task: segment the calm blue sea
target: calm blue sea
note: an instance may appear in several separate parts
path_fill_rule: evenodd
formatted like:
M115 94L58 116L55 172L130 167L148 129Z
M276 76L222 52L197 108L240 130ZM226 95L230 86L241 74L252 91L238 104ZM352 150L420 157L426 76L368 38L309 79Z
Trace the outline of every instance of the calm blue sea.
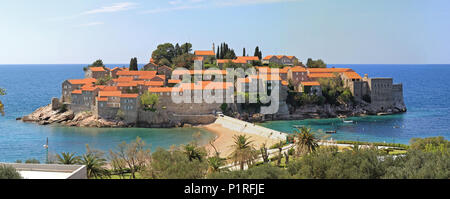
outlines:
M50 103L50 98L61 96L61 83L66 79L83 78L83 63L75 65L0 65L0 87L7 89L7 95L0 98L5 104L6 117L0 117L0 162L12 162L19 159L35 158L44 161L46 155L43 145L48 136L51 153L70 152L84 153L86 144L93 148L105 151L112 149L123 141L130 142L139 136L150 145L153 151L156 147L166 147L187 143L193 140L192 135L200 131L202 135L201 139L205 141L213 137L213 134L195 128L189 129L107 129L75 128L44 126L23 123L14 119L28 114L40 107ZM405 99L408 110L407 114L388 116L374 116L362 118L351 118L358 123L345 125L339 120L334 119L295 121L277 121L262 124L270 128L287 132L293 132L293 125L307 125L320 132L335 128L339 133L332 138L342 140L378 141L406 143L413 137L444 136L448 139L450 135L450 84L447 80L450 75L450 65L332 65L338 67L351 67L361 75L368 74L372 77L394 77L394 82L403 82Z
M49 142L49 153L74 152L81 154L85 153L86 144L89 144L90 148L101 150L106 152L110 149L114 149L119 144L124 141L129 142L134 141L138 135L154 150L158 147L168 148L173 145L177 145L189 143L194 139L193 135L200 131L201 136L200 138L201 142L206 142L214 136L212 133L196 128L152 129L133 128L127 129L116 129L78 128L43 126L16 121L15 118L24 116L32 112L42 106L49 104L52 97L60 97L61 93L61 83L67 79L72 79L83 78L83 64L75 65L0 65L0 87L7 90L7 96L0 96L0 100L5 104L6 117L0 117L0 162L13 162L17 160L25 160L31 158L35 158L44 163L46 156L46 152L43 146L48 136ZM122 66L123 65L112 65L107 67Z
M408 109L407 113L398 115L382 116L372 116L356 118L349 118L356 122L353 124L344 124L342 120L336 119L305 120L301 121L278 121L265 123L261 125L277 130L291 133L295 130L294 125L305 125L310 127L322 136L327 136L323 133L328 130L337 130L337 134L330 136L334 139L341 140L353 140L402 143L407 144L411 138L416 137L443 136L450 139L450 83L448 80L450 73L450 65L350 65L331 65L337 67L349 67L353 69L361 75L367 74L371 77L393 77L395 83L403 83L405 103Z

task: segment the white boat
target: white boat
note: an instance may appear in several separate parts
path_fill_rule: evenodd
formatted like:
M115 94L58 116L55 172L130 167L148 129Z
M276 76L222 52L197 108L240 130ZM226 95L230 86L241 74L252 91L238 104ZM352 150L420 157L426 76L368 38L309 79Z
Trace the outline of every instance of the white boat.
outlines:
M343 123L353 123L353 121L351 120L343 120Z

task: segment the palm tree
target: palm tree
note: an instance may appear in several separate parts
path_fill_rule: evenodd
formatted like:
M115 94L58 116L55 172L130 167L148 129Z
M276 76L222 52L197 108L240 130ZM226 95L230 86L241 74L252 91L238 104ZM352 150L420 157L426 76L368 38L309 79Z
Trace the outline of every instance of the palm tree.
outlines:
M208 158L209 172L212 173L219 172L220 170L220 166L221 168L224 164L224 160L218 156L214 156L209 158Z
M319 147L318 143L318 139L315 136L313 132L311 132L311 128L308 128L303 126L303 127L300 128L295 132L297 136L297 147L298 153L299 155L308 153L313 152Z
M91 151L88 145L86 145L87 149L87 150L86 154L83 154L81 158L81 163L86 166L88 179L89 178L103 178L104 176L108 176L108 171L102 167L107 164L106 163L106 159L104 159L102 153L98 151Z
M253 141L249 140L251 139L245 135L236 135L232 138L234 138L234 145L232 146L234 149L231 155L231 157L234 163L238 163L240 165L240 169L243 170L246 163L248 165L252 164L257 155L255 150L252 144Z
M61 164L71 165L76 164L80 162L80 158L79 156L75 156L75 153L69 153L62 152L61 155L57 155L57 161Z
M194 159L198 159L201 163L202 159L202 157L205 155L204 152L199 149L195 143L191 143L183 146L184 150L184 152L188 158L190 160L188 161L193 161Z

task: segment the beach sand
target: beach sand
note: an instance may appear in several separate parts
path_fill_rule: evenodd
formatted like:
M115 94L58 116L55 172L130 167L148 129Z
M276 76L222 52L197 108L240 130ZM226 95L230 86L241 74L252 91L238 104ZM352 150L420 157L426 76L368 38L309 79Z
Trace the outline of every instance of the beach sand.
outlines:
M213 143L216 149L220 152L220 156L224 158L228 157L233 151L232 145L234 144L234 140L233 136L238 135L247 135L250 139L255 149L260 149L261 145L265 143L267 148L268 148L274 144L280 142L277 140L268 138L252 134L237 132L223 127L219 124L213 124L204 125L199 128L203 128L215 134L216 134L216 138ZM215 151L213 147L209 144L205 146L210 156L214 155Z

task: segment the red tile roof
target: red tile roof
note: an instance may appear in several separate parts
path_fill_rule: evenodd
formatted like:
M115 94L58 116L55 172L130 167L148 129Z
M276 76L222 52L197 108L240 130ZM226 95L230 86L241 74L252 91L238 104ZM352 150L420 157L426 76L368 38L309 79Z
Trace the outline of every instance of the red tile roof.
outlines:
M147 91L155 93L158 92L172 92L172 89L175 87L151 87L147 89L149 90Z
M259 57L255 56L239 56L235 59L240 59L248 61L259 61Z
M136 98L140 95L136 94L121 94L120 97L123 98Z
M292 67L290 70L293 72L306 72L307 71L306 68L299 66L294 66L296 67Z
M304 81L306 82L302 82L300 83L304 86L320 86L320 83L316 81Z
M153 78L157 76L154 75L141 75L137 78L140 80L151 80Z
M168 80L168 83L175 84L179 83L182 81L180 80L175 79L172 79Z
M85 79L78 79L68 80L69 83L72 84L76 85L89 84L93 83L97 81L95 78L89 78Z
M127 76L125 77L118 77L117 79L113 79L114 82L127 82L132 81L135 79L132 77Z
M335 78L336 76L332 73L311 73L307 75L309 76L307 77L312 78Z
M140 85L151 86L163 86L164 84L164 82L162 81L145 81L139 84L142 84Z
M71 94L82 94L82 90L75 90L71 92L73 93Z
M155 76L156 75L156 71L118 71L117 74L119 76L139 76L143 75L148 76L153 76L151 75Z
M307 68L307 70L311 73L331 73L338 72L336 73L344 72L348 72L353 71L352 69L348 68Z
M121 91L99 91L99 97L120 97L121 95Z
M278 59L282 59L280 58L287 57L288 59L292 59L296 56L292 56L280 55L269 55L265 57L264 56L263 60L268 60L272 58L272 57L276 57Z
M202 51L198 50L194 52L195 55L200 56L215 56L215 55L214 51L210 50L212 51Z
M116 85L119 87L135 87L139 84L137 83L139 82L133 81L129 82L120 82Z
M100 87L91 85L85 85L80 89L83 91L95 91L96 89L100 89Z
M362 79L362 78L358 73L351 71L353 72L344 72L343 75L350 79Z
M106 70L102 67L89 67L90 70L94 72L103 72Z

